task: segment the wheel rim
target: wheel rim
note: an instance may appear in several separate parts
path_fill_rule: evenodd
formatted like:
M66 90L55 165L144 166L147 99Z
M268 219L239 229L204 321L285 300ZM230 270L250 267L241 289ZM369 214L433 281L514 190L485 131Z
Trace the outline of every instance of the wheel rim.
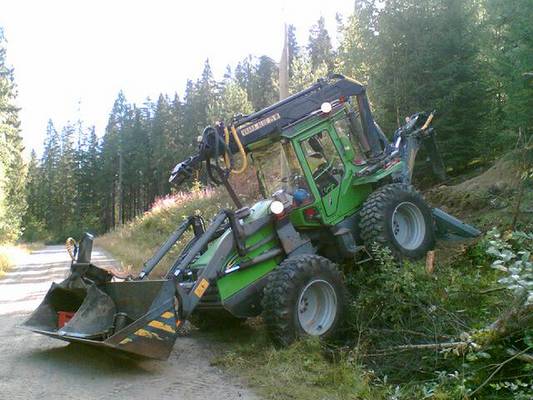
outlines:
M395 239L399 245L408 250L413 250L419 247L422 243L425 237L426 229L424 218L420 209L414 204L410 202L403 202L396 206L392 216L392 229Z
M317 279L312 281L305 286L301 293L297 304L298 310L298 318L300 325L305 333L314 336L322 335L330 329L335 319L337 310L337 298L334 290L331 284L326 281Z

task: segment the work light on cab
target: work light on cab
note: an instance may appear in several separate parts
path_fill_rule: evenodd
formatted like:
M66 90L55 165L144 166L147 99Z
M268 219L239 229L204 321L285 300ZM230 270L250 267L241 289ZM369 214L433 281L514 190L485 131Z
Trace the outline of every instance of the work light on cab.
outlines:
M332 107L331 103L327 102L323 102L325 103L322 103L320 108L323 113L328 114L332 111Z

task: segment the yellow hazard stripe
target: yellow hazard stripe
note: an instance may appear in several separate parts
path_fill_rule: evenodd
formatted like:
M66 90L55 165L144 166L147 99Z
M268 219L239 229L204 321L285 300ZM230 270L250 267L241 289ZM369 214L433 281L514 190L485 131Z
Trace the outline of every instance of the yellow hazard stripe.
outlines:
M209 286L209 282L205 279L202 279L197 285L197 286L194 290L194 294L199 298L201 298Z
M132 340L132 339L128 337L127 337L118 343L121 345L122 345L126 344L133 341Z
M149 322L148 326L155 328L171 333L175 333L175 332L174 328L169 325L168 325L156 320L151 320L153 321Z
M157 333L148 331L144 329L140 329L133 333L135 334L135 335L151 339L154 338L158 339L159 340L163 340Z
M171 312L167 311L162 314L161 315L162 318L169 319L173 317L175 315Z

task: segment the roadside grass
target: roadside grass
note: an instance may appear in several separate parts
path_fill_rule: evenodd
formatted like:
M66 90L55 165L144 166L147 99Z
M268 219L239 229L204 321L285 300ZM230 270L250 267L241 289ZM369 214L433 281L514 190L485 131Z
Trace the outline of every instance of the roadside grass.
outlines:
M27 243L22 243L17 246L26 252L29 253L43 249L45 247L45 243L42 241L37 241L33 242Z
M1 247L0 248L0 277L2 277L8 270L11 266L12 262L5 249Z
M0 278L4 276L9 270L12 266L16 264L18 258L19 258L26 253L36 250L43 245L39 243L35 243L33 244L7 245L0 245Z
M230 208L229 199L225 193L218 190L209 189L197 189L187 193L181 192L158 199L154 204L151 210L128 223L96 238L95 244L112 254L116 259L121 261L124 267L131 268L132 272L139 272L144 264L167 239L170 234L180 225L187 216L200 213L205 218L206 222L216 214L221 208ZM154 272L154 276L163 276L178 255L184 245L192 236L191 232L187 232L183 237L162 260Z
M239 329L220 330L200 334L218 345L221 355L212 360L212 364L220 367L245 379L248 384L253 387L266 399L323 399L340 400L349 399L372 400L384 399L389 390L388 386L372 385L373 376L360 365L352 353L348 352L334 359L328 356L328 350L318 340L310 339L299 341L287 348L275 348L267 336L264 327L260 322L255 322Z

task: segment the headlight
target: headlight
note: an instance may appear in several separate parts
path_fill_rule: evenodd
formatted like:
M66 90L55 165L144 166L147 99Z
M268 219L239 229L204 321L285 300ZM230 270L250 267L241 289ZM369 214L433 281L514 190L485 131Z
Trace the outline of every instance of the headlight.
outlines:
M278 215L284 212L284 206L282 202L278 201L273 201L270 205L270 210L273 214Z

